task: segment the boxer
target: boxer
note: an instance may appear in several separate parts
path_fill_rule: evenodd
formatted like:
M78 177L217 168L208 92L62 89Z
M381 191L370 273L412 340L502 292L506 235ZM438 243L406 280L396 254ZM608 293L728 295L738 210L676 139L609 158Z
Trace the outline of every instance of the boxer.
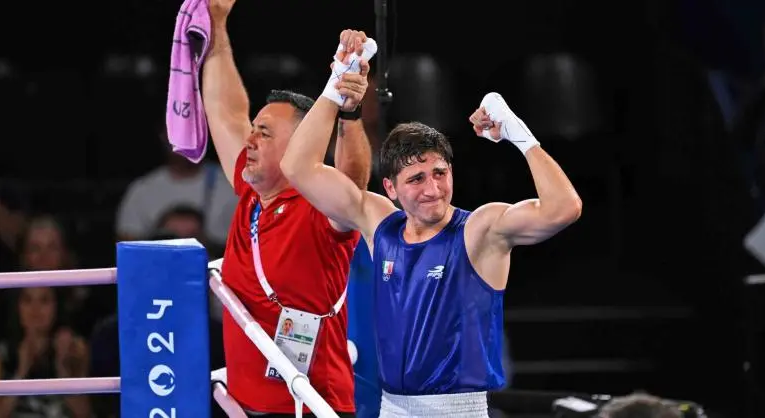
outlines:
M444 134L419 122L398 124L390 133L380 149L383 184L387 197L359 189L335 168L322 164L338 111L349 104L341 97L354 94L354 87L342 81L335 83L339 95L322 94L294 132L280 165L287 179L312 205L338 224L360 231L373 257L375 280L374 286L375 331L382 391L381 417L430 416L488 417L486 392L505 385L501 360L503 335L503 294L507 283L511 251L515 246L536 244L553 236L580 218L582 202L567 176L520 119L509 108L499 94L490 93L469 119L476 133L497 142L509 141L523 153L533 176L539 197L516 203L490 202L471 212L453 206L452 149ZM356 56L362 76L369 71L369 64L360 56ZM338 53L335 60L347 60L343 53ZM402 209L393 204L397 199Z

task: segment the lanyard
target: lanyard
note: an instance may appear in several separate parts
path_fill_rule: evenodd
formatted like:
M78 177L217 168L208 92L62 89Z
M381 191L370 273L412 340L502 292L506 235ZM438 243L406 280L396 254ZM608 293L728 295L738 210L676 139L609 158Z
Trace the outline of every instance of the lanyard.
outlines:
M259 218L262 211L260 202L258 201L251 215L251 226L250 230L253 258L253 263L258 280L269 300L273 301L283 308L277 297L275 292L268 282L263 271L259 248L259 235L258 228ZM334 305L331 312L320 317L331 317L336 315L340 310L345 300L347 293L347 285L339 299Z

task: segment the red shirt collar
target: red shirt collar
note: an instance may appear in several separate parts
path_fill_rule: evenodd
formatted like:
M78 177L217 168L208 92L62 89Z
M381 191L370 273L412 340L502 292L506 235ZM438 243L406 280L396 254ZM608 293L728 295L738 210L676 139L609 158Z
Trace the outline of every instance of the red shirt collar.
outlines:
M299 196L299 192L295 189L290 186L279 193L272 203L272 205L276 203L281 201L290 199ZM256 193L252 201L253 205L260 201L260 195Z

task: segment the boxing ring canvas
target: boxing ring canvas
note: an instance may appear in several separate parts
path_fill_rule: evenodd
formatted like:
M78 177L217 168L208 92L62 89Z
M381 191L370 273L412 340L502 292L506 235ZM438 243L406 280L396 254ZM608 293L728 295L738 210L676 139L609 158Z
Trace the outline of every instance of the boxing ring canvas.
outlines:
M317 417L338 417L311 385L308 378L296 369L268 335L250 315L239 300L223 282L220 272L221 259L208 263L206 249L195 239L180 240L122 242L117 244L117 268L13 273L0 273L0 288L117 284L120 358L120 377L98 378L6 380L0 382L0 396L14 396L44 394L76 394L121 393L121 414L125 416L147 416L151 418L210 417L211 395L230 417L246 417L244 412L225 388L225 370L210 372L209 360L208 299L208 285L250 339L284 378L287 388L295 399L297 416L301 415L303 402Z

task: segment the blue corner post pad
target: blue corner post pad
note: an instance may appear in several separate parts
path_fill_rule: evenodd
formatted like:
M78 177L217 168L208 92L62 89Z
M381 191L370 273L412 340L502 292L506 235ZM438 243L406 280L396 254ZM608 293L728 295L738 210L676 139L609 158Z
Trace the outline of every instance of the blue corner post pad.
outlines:
M374 319L373 304L368 302L373 300L373 263L365 240L359 240L350 268L348 291L348 326L349 338L356 345L358 352L358 359L354 365L356 416L360 418L375 418L379 417L381 398L381 389L378 382L378 365L374 335Z
M121 415L127 417L170 418L181 417L209 417L211 401L209 352L207 251L199 242L193 239L122 242L117 244L117 278L121 389Z

